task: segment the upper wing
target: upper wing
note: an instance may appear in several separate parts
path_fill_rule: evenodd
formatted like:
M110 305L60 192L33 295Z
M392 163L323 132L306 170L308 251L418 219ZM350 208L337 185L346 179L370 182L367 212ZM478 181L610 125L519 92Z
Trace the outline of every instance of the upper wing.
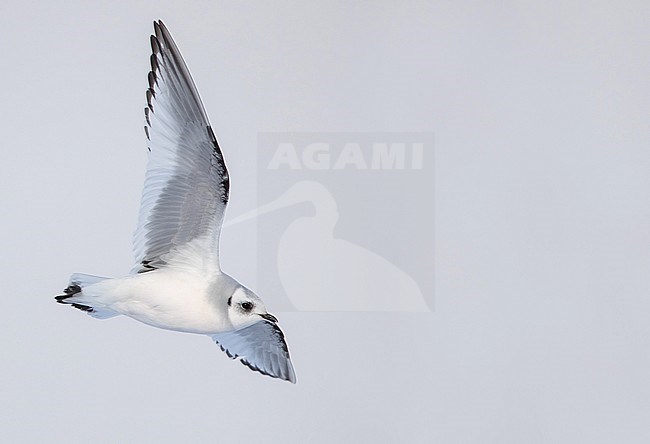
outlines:
M265 320L262 320L244 328L230 332L217 334L212 337L226 354L232 359L241 358L241 362L251 369L266 375L296 383L295 373L290 358L284 335L276 323Z
M137 229L134 235L135 272L145 272L165 265L178 248L197 238L204 253L210 255L218 266L218 239L229 194L229 178L222 154L209 122L195 85L181 54L164 24L159 21L154 23L155 34L151 36L151 70L148 76L149 88L146 93L147 100L145 132L149 141L149 157Z

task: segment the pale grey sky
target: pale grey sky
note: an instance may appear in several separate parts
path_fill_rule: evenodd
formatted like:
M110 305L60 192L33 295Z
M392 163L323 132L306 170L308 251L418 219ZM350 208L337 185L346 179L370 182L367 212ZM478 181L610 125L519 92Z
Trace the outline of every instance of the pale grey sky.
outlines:
M2 364L0 372L0 442L354 442L648 442L650 414L650 322L650 149L650 5L646 2L339 2L5 1L0 7L0 53L3 58L0 145L2 188ZM257 204L256 136L264 132L432 132L435 136L435 250L430 254L435 282L435 307L432 313L277 313L289 344L298 379L295 386L258 375L231 361L207 338L153 329L124 318L100 321L54 303L53 296L65 286L72 271L117 276L131 269L131 243L145 168L146 148L142 126L151 21L163 19L179 44L199 88L234 181L229 215L241 214ZM243 282L255 281L256 271L239 238L224 234L222 265ZM393 215L402 222L418 213Z

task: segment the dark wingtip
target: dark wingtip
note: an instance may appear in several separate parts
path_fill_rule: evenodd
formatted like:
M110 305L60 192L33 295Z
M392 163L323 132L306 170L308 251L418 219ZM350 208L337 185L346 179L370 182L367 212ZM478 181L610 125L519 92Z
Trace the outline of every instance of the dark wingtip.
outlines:
M154 74L151 70L148 74L148 81L150 89L155 93L154 88L154 87L156 83L156 79Z
M295 373L290 371L287 376L279 374L273 374L266 371L256 366L249 362L245 359L238 360L245 366L254 371L266 376L276 379L284 380L293 384L296 384L296 380Z
M151 49L153 54L158 54L160 51L160 46L158 40L155 35L151 35L150 38Z
M149 89L147 89L146 93L146 97L148 108L152 111L150 112L154 112L154 110L151 101L152 101L152 97L154 97L153 92L153 90Z
M150 61L151 71L154 75L155 76L157 71L159 70L159 67L157 58L156 53L152 53L150 57Z
M169 34L169 32L166 27L162 21L163 20L157 20L159 21L154 21L154 31L156 38L161 39L165 34Z

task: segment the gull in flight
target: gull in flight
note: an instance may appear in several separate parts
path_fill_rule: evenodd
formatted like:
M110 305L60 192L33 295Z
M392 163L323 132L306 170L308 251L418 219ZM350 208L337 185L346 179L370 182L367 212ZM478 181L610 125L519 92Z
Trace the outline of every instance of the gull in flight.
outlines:
M114 279L74 273L64 294L56 297L57 302L69 305L99 319L123 315L158 328L210 336L230 358L237 359L252 370L295 383L295 374L284 337L276 318L268 313L262 300L252 291L221 271L219 263L219 237L229 196L230 179L222 154L193 80L177 46L162 21L154 22L154 33L151 37L151 69L148 80L145 134L149 142L149 156L137 228L134 235L135 265L128 276Z

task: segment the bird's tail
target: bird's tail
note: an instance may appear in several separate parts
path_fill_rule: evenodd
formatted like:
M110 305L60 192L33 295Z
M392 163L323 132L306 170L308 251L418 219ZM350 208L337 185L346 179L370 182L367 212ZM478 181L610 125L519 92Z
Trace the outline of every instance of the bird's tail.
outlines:
M76 273L71 276L68 287L63 290L64 294L54 297L58 303L67 304L85 312L90 315L98 319L105 319L119 315L119 313L93 303L92 298L86 297L83 292L84 288L109 278L101 277L79 273Z

